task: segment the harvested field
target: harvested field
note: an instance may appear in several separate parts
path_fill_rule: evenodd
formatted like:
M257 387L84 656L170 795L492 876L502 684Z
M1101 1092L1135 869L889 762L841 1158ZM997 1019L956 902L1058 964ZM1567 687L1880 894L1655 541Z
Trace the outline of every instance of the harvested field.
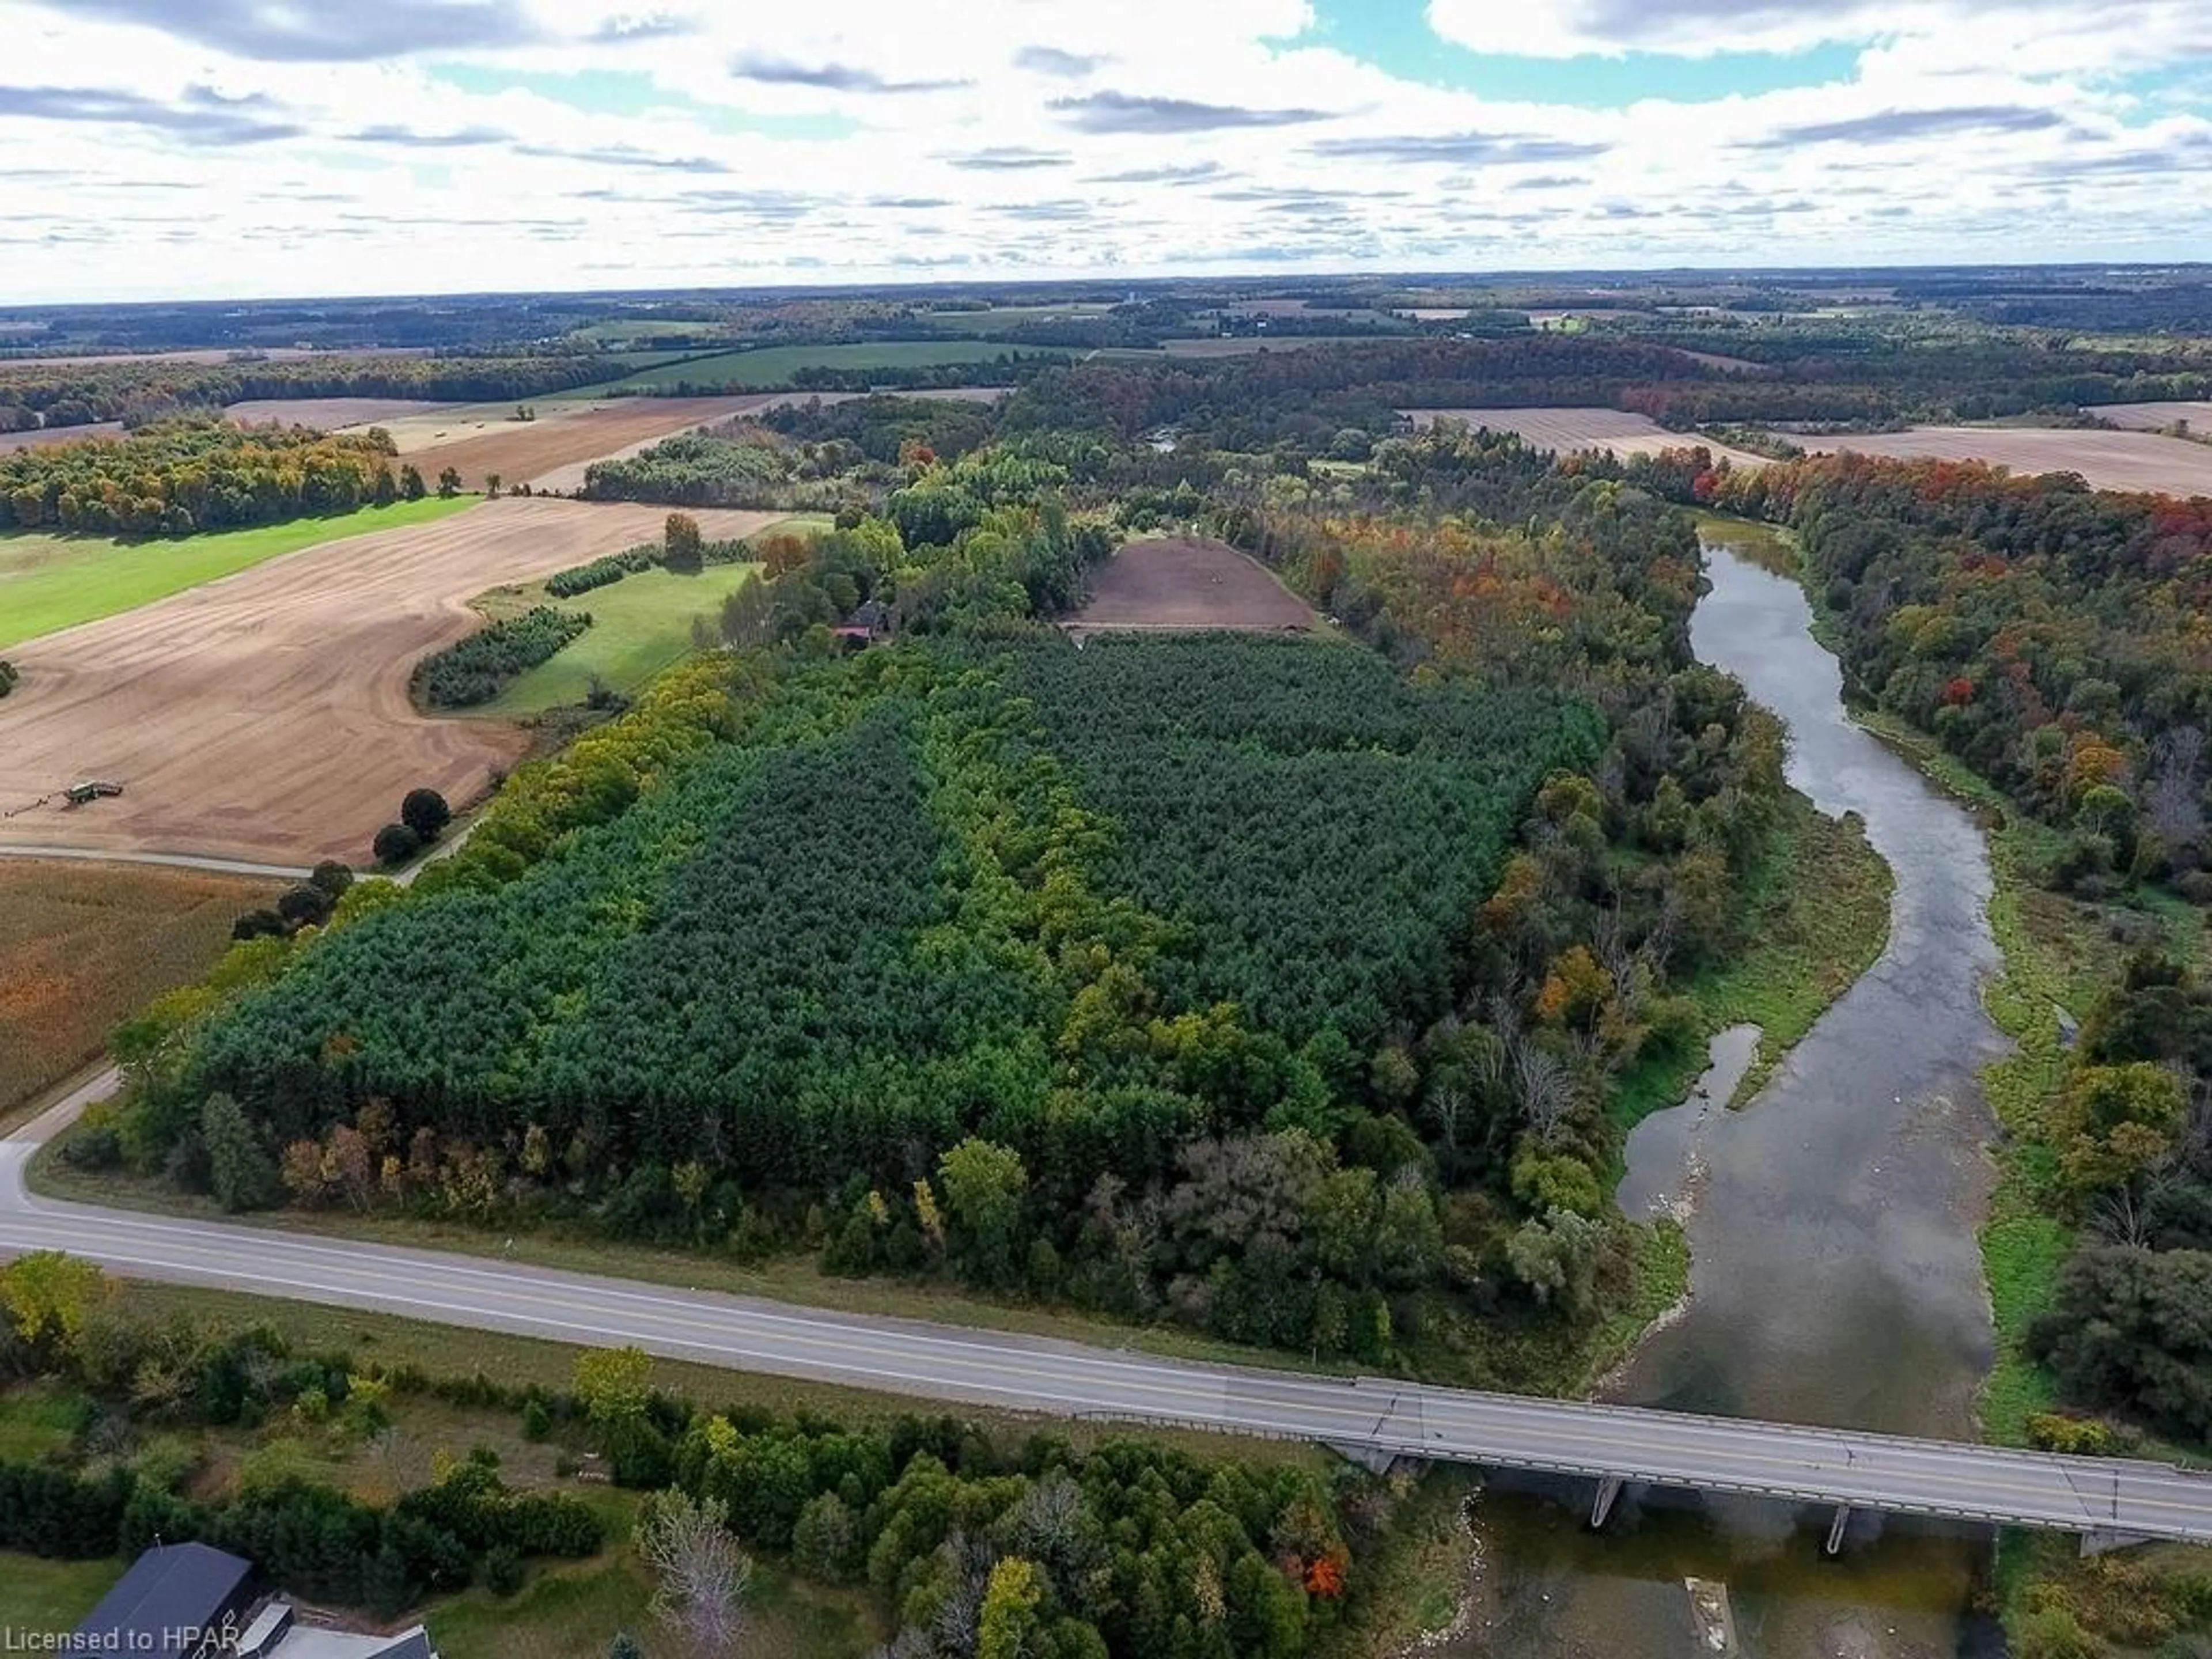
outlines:
M191 853L302 865L328 856L358 861L407 788L427 784L465 802L524 751L523 734L492 721L426 720L410 708L407 686L413 663L480 624L467 601L500 583L526 580L659 537L665 508L538 500L486 502L439 521L319 546L11 652L23 682L0 709L0 811L37 799L82 776L110 777L127 786L125 796L71 811L51 804L0 822L0 842ZM695 514L708 538L746 537L782 514L702 510Z
M33 363L43 366L93 366L126 363L179 363L213 365L234 362L291 362L321 357L337 360L372 356L418 356L428 355L427 349L420 346L353 346L340 348L317 348L290 346L258 346L181 349L137 352L125 351L85 354L48 354L34 350L12 353L3 361L8 363Z
M2194 434L2212 438L2212 402L2154 402L2136 404L2092 406L2082 412L2098 416L2118 427L2134 430L2158 431L2179 422L2186 422Z
M1264 568L1226 544L1201 538L1141 539L1124 544L1098 574L1090 602L1066 623L1073 633L1114 629L1172 630L1308 630L1316 627L1315 613Z
M447 465L459 471L465 489L483 489L488 474L497 472L507 486L527 481L535 488L559 470L617 453L628 447L744 413L748 400L731 398L628 398L605 402L561 405L550 400L530 404L539 418L526 422L496 417L484 422L480 435L447 437L408 453L408 459L432 482Z
M2118 491L2148 491L2183 496L2212 495L2212 447L2143 431L2020 428L1922 427L1895 434L1791 439L1814 453L1844 452L1892 458L1981 460L2027 476L2063 471L2078 474L2094 489Z
M1516 432L1534 447L1561 453L1604 448L1621 456L1657 454L1665 451L1701 446L1740 468L1767 465L1766 459L1692 434L1670 432L1643 415L1597 408L1401 410L1423 429L1440 420L1457 422L1471 427Z
M225 417L237 424L295 424L323 430L337 430L353 426L380 424L399 416L430 413L461 407L453 404L420 399L337 397L331 398L247 400L227 406Z
M112 538L17 531L0 536L0 648L127 611L287 554L358 534L424 523L467 507L469 500L432 497L344 514L162 539L130 541Z
M45 1092L100 1055L112 1027L155 996L194 980L211 967L228 943L231 926L241 911L271 903L282 884L178 869L33 860L0 859L0 1115Z
M0 434L0 452L47 446L94 438L120 436L124 429L122 423L117 421L49 428L39 428Z
M757 416L774 409L818 402L826 405L870 394L854 392L788 392L746 394L711 400L726 407L721 422ZM532 480L532 489L572 494L582 488L587 470L595 461L630 458L672 434L665 432L635 441L613 451L555 468ZM963 387L917 391L899 395L950 401L992 402L1006 396L1011 387Z

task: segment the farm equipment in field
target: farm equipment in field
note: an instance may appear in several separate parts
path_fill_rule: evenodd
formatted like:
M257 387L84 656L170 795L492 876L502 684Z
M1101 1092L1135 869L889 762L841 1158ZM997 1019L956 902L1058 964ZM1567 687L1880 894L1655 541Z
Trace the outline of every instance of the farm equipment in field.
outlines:
M70 786L64 793L68 803L70 806L84 805L98 799L120 796L124 792L124 786L119 782L100 780L87 780Z

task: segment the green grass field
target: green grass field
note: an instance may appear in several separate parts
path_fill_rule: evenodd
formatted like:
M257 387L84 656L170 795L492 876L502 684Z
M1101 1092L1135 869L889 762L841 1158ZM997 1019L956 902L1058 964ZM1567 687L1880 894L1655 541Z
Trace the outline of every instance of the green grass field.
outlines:
M985 311L954 311L920 313L921 319L931 327L951 334L986 337L999 336L1030 323L1089 320L1103 317L1114 307L1105 302L1082 302L1062 305L995 307Z
M537 1566L519 1595L502 1600L480 1587L434 1601L421 1611L431 1636L445 1659L602 1659L615 1633L627 1629L655 1652L669 1634L650 1614L653 1575L626 1545L618 1545L584 1562ZM771 1563L757 1559L745 1602L748 1623L743 1651L760 1659L858 1659L881 1639L863 1594L796 1582Z
M511 718L584 703L594 678L615 690L629 693L692 650L692 618L718 618L723 601L751 578L760 567L749 563L711 567L698 575L680 575L658 568L629 575L618 583L564 600L550 598L538 583L520 589L519 599L503 590L492 608L499 613L542 604L590 611L594 625L554 657L516 678L496 698L467 711L473 714Z
M715 620L725 599L754 575L759 567L750 563L711 567L698 575L680 575L659 569L633 574L617 583L565 599L550 597L541 584L498 590L478 605L493 617L513 615L540 605L589 611L593 627L548 661L519 677L496 698L468 712L493 717L514 718L584 703L594 678L618 692L631 693L692 650L692 620L698 616ZM828 527L827 515L801 514L770 526L762 535L803 533Z
M71 1632L121 1575L125 1564L112 1558L81 1561L51 1560L10 1552L0 1552L0 1635L11 1631L28 1635Z
M434 520L474 503L472 495L444 500L434 496L383 507L366 507L349 514L169 539L126 542L112 538L25 532L0 536L0 647L128 611L291 552L329 541Z
M991 361L1007 349L988 341L904 341L836 345L769 347L671 362L647 368L601 388L587 388L565 394L572 397L609 389L669 390L682 382L711 387L728 385L765 389L787 387L795 371L810 366L850 369L931 367Z

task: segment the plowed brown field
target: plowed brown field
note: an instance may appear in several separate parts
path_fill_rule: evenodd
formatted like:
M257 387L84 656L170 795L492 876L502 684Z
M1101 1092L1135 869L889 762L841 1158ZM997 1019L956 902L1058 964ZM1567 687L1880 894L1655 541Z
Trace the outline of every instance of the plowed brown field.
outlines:
M633 445L755 410L770 399L759 397L626 398L568 415L550 403L532 404L540 417L531 422L495 421L479 434L431 443L406 454L431 483L447 465L459 471L465 489L483 489L488 474L497 472L507 485L537 481L558 469L615 454Z
M1070 632L1122 629L1310 629L1315 625L1315 613L1265 568L1225 543L1200 538L1154 538L1127 543L1109 561L1097 579L1089 604L1068 620Z
M1610 450L1619 456L1646 455L1701 446L1738 467L1759 467L1768 464L1765 458L1691 434L1670 432L1643 415L1598 408L1414 409L1401 411L1424 429L1439 420L1459 422L1470 427L1517 433L1532 447L1563 453L1596 449Z
M510 499L481 505L432 524L369 534L304 550L125 614L45 637L12 653L23 682L0 708L0 811L45 797L81 777L115 779L126 793L77 810L50 805L7 817L0 839L19 844L190 853L304 865L326 856L366 863L369 841L409 788L426 784L464 802L523 751L522 734L490 720L425 720L411 709L407 686L413 663L477 625L466 601L495 585L533 578L659 536L666 513L661 507ZM708 538L743 537L783 514L704 510L696 514Z
M1930 427L1893 434L1792 439L1814 453L1844 451L1880 457L1979 460L2027 476L2065 471L2079 474L2093 489L2119 491L2146 491L2184 496L2212 495L2212 447L2151 432L2062 428Z
M2125 429L2156 431L2179 422L2186 422L2199 441L2212 434L2212 402L2170 401L2094 406L2085 410Z
M250 400L230 404L223 410L227 419L240 425L295 424L326 430L382 422L399 416L432 413L459 405L422 399L336 397Z

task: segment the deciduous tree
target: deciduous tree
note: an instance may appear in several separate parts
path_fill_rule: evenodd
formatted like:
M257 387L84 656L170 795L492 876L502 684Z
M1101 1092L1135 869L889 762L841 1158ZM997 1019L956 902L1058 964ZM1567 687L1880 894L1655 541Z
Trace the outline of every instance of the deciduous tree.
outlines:
M650 1607L655 1617L682 1637L696 1653L713 1659L734 1647L744 1626L744 1602L753 1566L726 1526L726 1510L720 1501L701 1501L674 1487L648 1499L640 1514L634 1537L635 1547L656 1575L657 1586Z

